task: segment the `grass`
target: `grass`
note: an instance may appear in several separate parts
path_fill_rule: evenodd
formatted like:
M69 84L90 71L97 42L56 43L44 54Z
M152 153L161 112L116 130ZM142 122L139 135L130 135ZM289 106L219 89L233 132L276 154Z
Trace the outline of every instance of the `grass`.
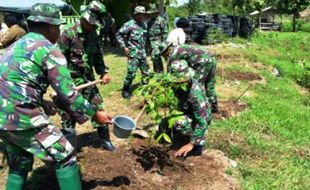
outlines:
M254 88L255 98L247 97L243 99L250 104L250 109L237 117L221 122L214 122L212 130L209 134L211 139L210 147L221 149L232 158L239 160L239 176L242 183L242 189L249 189L253 190L264 189L310 189L310 172L309 168L310 164L310 131L309 127L310 123L309 90L302 89L300 86L296 85L296 77L305 72L306 66L310 61L309 49L310 47L310 37L305 33L264 33L253 37L251 41L251 45L244 49L232 50L224 50L226 54L235 54L242 55L251 63L259 62L265 65L272 66L280 70L281 77L276 77L266 70L261 70L260 74L268 81L263 84L256 84ZM235 141L230 139L230 143L221 138L221 133L231 133L236 132L243 139ZM245 41L238 39L233 42L244 44ZM310 82L306 80L306 85Z

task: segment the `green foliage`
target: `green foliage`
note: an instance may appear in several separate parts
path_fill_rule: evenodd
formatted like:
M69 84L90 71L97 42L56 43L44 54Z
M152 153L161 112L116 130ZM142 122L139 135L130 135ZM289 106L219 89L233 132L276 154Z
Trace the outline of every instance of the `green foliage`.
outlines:
M162 119L169 117L173 118L177 115L181 115L184 113L177 111L179 102L178 98L174 95L174 90L179 88L186 89L186 83L180 82L180 78L176 78L173 74L167 73L169 74L155 74L149 78L149 84L141 86L134 92L135 94L143 97L145 102L147 102L146 113L148 115L157 123L159 124ZM163 138L166 142L171 143L170 137L164 132L158 136L157 141L159 141ZM171 128L170 122L169 127ZM169 119L172 120L174 119Z
M284 32L288 32L292 31L292 26L291 22L285 22L281 23L281 31Z
M310 33L310 23L308 22L303 24L302 24L299 29L299 31L306 32Z

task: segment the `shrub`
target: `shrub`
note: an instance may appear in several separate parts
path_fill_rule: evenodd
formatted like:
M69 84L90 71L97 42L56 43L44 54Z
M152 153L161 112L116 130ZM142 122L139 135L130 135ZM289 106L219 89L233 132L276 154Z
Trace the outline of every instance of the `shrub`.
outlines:
M292 23L290 22L283 22L281 25L281 31L284 32L291 32L292 30Z
M309 89L310 89L310 71L308 70L307 70L303 71L303 72L299 74L294 76L294 77L296 80L298 84Z
M310 23L305 23L301 25L299 29L301 31L306 32L310 32Z

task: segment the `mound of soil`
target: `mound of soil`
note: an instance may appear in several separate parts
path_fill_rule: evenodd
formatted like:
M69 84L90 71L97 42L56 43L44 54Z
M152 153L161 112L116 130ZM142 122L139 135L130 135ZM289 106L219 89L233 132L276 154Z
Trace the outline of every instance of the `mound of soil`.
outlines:
M178 160L174 159L172 150L167 152L160 146L146 146L144 140L134 139L129 147L118 148L118 151L111 153L106 151L102 151L89 147L85 147L79 155L80 162L82 166L83 189L93 189L97 190L104 189L177 189L177 188L194 190L207 189L218 189L225 190L240 189L239 185L237 181L229 175L225 174L225 169L231 168L233 162L224 156L222 152L215 150L206 150L204 154L200 157L189 157L184 160Z
M230 80L247 81L253 81L262 80L262 77L255 73L249 72L232 71L226 71L224 72L219 70L218 72L219 76L222 76L226 78L224 79Z
M219 120L223 120L228 118L236 116L238 113L243 111L248 107L246 103L242 102L235 102L232 100L219 100L218 104L219 108L219 112L213 114L213 119Z

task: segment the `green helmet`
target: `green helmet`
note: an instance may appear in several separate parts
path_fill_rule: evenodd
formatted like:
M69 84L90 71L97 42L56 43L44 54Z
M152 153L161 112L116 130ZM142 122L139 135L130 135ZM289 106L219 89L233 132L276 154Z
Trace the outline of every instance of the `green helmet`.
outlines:
M27 21L28 20L35 22L42 22L47 23L53 25L59 25L63 23L65 23L61 20L60 15L60 11L58 7L54 4L46 3L37 3L31 7L30 14L31 15L27 17Z

